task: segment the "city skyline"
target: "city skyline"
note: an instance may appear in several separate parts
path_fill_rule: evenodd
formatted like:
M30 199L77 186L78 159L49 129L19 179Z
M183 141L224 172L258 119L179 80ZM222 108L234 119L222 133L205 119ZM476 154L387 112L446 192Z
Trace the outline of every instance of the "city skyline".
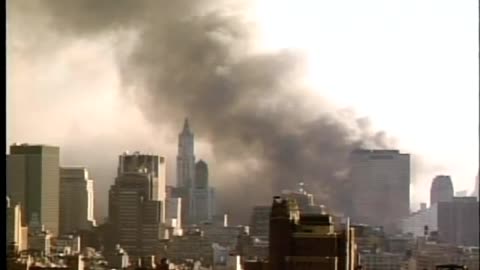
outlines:
M81 164L90 168L92 176L100 183L98 194L104 194L114 175L114 156L128 149L159 153L166 156L169 161L167 174L170 182L174 175L172 157L175 151L174 140L171 135L179 129L171 123L189 115L182 109L164 124L157 120L152 126L152 115L144 112L141 106L132 106L119 90L127 86L121 85L120 74L114 67L115 55L111 50L112 37L104 36L65 44L62 31L45 34L42 21L34 28L33 35L41 35L46 42L42 50L42 56L37 55L33 45L27 37L22 34L24 24L20 22L29 11L17 10L12 4L7 54L10 60L9 76L7 109L9 117L15 115L15 121L11 118L7 118L7 144L17 141L57 145L66 151L61 157L63 164ZM477 153L460 154L446 145L474 144L478 142L463 138L451 143L450 133L434 131L436 140L427 140L421 134L431 134L429 127L420 127L417 123L410 133L404 134L405 127L399 132L400 126L393 127L390 122L415 121L408 112L403 116L393 115L385 106L373 107L378 109L370 111L364 109L370 103L350 101L348 96L336 96L331 91L342 93L355 87L344 84L343 80L323 81L321 96L328 99L326 110L335 115L338 108L336 99L360 112L360 116L370 115L374 126L385 126L388 136L394 136L402 147L395 147L412 154L413 158L420 156L426 168L413 168L413 196L411 206L416 207L418 203L428 201L428 189L431 178L438 174L447 174L451 176L456 189L473 191L478 161ZM469 13L466 19L455 20L459 14L466 10L468 3L451 10L444 2L425 17L432 20L427 24L416 12L426 11L431 4L425 3L418 5L408 2L402 8L412 7L413 12L412 19L405 27L400 27L397 23L402 21L397 17L385 20L389 25L393 24L399 39L406 36L405 31L412 30L412 25L418 24L420 30L413 33L417 36L430 27L437 30L441 25L441 17L457 22L446 32L452 34L457 28L466 30L454 36L465 42L471 38L471 26L464 28L475 17L476 9ZM465 121L456 121L452 114L465 112L455 109L447 110L449 104L445 100L455 103L456 99L449 97L440 102L427 100L429 105L435 105L431 113L418 118L440 119L445 130L452 124L456 133L473 136L472 130L454 125ZM213 125L204 128L201 124L197 124L203 129L198 141L199 147L198 153L213 166L217 163L214 142L208 131L215 132L220 127ZM462 60L472 51L459 49L471 47L455 43L449 43L448 47L442 47L447 54L463 51ZM321 12L339 9L335 6L311 6L311 10ZM462 164L470 164L468 168L458 169L459 156L471 157ZM456 72L455 77L446 81L449 86L463 78L468 82L470 77L460 77ZM275 15L282 14L282 8L271 14L271 23L281 26ZM277 47L303 47L298 44L284 44L284 41L275 41ZM103 153L98 153L99 161L90 155L91 149L103 148ZM360 12L355 18L367 26L371 23ZM383 33L382 29L373 28L366 33L372 38L379 33ZM307 6L304 2L293 9L293 15L300 13ZM332 41L322 53L334 52L338 55L343 51L332 51ZM443 74L447 70L436 71L428 75L425 80L433 78L435 74ZM226 185L221 177L214 176L214 181L219 181L218 185ZM378 104L388 103L384 95L380 95ZM438 36L434 35L431 42L442 45ZM420 58L423 67L428 67L428 58ZM322 73L313 75L323 78L322 74L331 74L321 66ZM377 112L380 107L384 108L390 118ZM415 146L429 144L428 150L423 151ZM339 32L348 34L351 29L348 25ZM206 121L206 114L201 114L197 123ZM453 67L466 62L458 62L449 58ZM138 95L135 99L135 104L145 104ZM295 39L305 43L309 40L297 35ZM57 98L45 101L42 96L47 97L54 94ZM369 85L365 81L358 86L364 90ZM34 124L30 119L34 116L41 120ZM91 61L96 61L96 68L86 64ZM326 16L326 23L338 21ZM464 110L478 108L476 104L472 104ZM32 79L27 82L23 80L25 73ZM411 95L404 95L402 100L406 103ZM396 50L404 55L412 50ZM463 86L461 90L477 86L475 81L475 85ZM48 66L42 65L47 57L50 61ZM31 110L20 112L18 108L31 108ZM94 100L86 97L93 95L100 97ZM35 135L27 131L33 128L37 131ZM427 81L421 80L420 85L428 85ZM297 27L306 22L299 19ZM338 78L341 74L336 72L332 78ZM419 135L419 142L411 143ZM380 6L388 11L391 6ZM398 59L393 59L392 64L399 63ZM465 94L456 103L466 99ZM374 96L375 92L367 92L369 96ZM154 113L161 115L164 111L160 110ZM373 80L377 76L365 76ZM28 102L24 95L32 97ZM365 99L355 95L353 99ZM471 102L475 102L476 98L468 98ZM105 210L105 201L100 203ZM443 111L449 111L450 115L445 115ZM101 108L109 108L108 113ZM256 167L254 159L251 166ZM115 111L123 112L118 116ZM440 23L436 28L433 23ZM472 76L469 71L465 76ZM280 8L290 7L286 4ZM478 60L475 54L472 59ZM422 46L420 52L426 50ZM219 171L212 167L213 172ZM437 82L435 86L443 85Z
M192 152L195 152L193 134L189 126L189 122L187 117L183 122L183 127L178 138L178 147L179 153L184 151L183 145L186 143L181 141L186 140L187 140L190 146L189 151L188 149L186 153L188 157L190 154L193 158L193 164L195 164L195 157ZM176 176L175 179L171 179L167 178L164 181L166 185L167 186L172 184L173 182L174 186L176 181L176 187L181 187L181 183L177 181L179 180ZM120 159L125 156L128 155L140 155L144 156L141 151L125 151L120 155ZM416 205L412 205L412 203L410 203L410 212L413 213L417 210ZM165 158L161 157L162 160L163 174L167 174L164 167L166 162ZM96 218L100 217L102 221L106 216L97 214L95 217ZM104 199L108 197L104 194L100 194L100 198ZM387 154L393 151L393 152L397 152L399 150L386 150ZM179 160L179 156L177 156L177 163L173 166L177 167L177 171L179 168L177 164ZM198 159L200 163L205 162L201 159ZM152 155L151 152L148 152L147 156ZM410 189L409 194L410 192L409 196L411 196L412 191ZM427 199L426 201L422 201L422 203L425 203L429 201ZM304 183L303 182L299 182L303 187ZM378 149L373 149L374 153ZM349 211L348 209L344 209L343 211ZM117 171L121 170L118 166ZM450 179L450 176L440 176L443 177L449 177ZM222 210L231 211L228 209L224 209ZM185 140L186 133L188 138L186 139ZM61 162L61 166L60 168L64 166ZM382 152L381 148L378 153ZM410 175L406 178L410 179ZM359 149L360 151L364 151L364 150ZM33 145L31 144L27 144L31 146ZM410 164L410 161L408 161L408 164ZM294 187L295 186L290 187L293 189ZM281 190L277 190L278 193ZM101 211L104 209L98 209ZM67 165L71 167L73 166L69 165ZM430 197L429 195L430 199L431 201L431 195ZM366 151L370 151L371 150L366 150ZM409 154L405 155L409 156ZM471 189L473 190L475 187ZM242 221L246 221L248 220L244 220ZM402 155L404 155L403 152ZM75 165L78 166L80 165ZM195 184L195 179L194 182Z
M413 0L380 1L244 0L11 0L6 2L6 257L8 269L260 270L406 270L479 269L479 113L479 1Z

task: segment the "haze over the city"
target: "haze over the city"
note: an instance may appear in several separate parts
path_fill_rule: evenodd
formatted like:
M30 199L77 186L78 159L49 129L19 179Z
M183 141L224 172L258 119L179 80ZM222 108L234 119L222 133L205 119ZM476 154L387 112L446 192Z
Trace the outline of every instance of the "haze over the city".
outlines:
M93 12L103 13L112 8L115 20L89 20L87 7L70 1L56 5L51 1L36 2L22 1L9 2L7 13L7 145L17 142L40 143L61 146L61 164L88 166L95 184L100 216L105 214L107 191L115 175L117 158L124 150L148 152L167 156L168 182L175 183L175 159L178 133L181 129L184 117L189 117L197 139L196 155L211 162L212 183L220 187L242 185L227 178L229 172L237 176L233 179L254 178L265 160L283 164L283 154L258 148L269 146L266 123L271 123L279 142L287 141L298 147L317 146L320 154L312 154L314 161L324 151L345 150L343 142L324 150L327 144L311 142L317 133L329 143L339 134L342 140L352 134L368 145L397 148L412 154L412 207L429 200L429 189L432 178L438 174L451 174L455 189L473 191L478 166L478 1L333 1L322 3L315 1L246 1L199 1L207 7L222 7L221 16L204 17L204 9L196 6L183 10L182 5L193 1L181 1L177 4L166 4L172 16L182 15L193 20L178 25L163 25L163 21L148 13L144 18L134 17L161 4L145 1L135 9L122 1L118 7L106 5ZM216 66L219 61L223 65L214 74L226 79L212 81L216 83L228 82L232 91L208 92L215 84L203 83L212 77L197 68ZM207 57L190 58L181 56L197 44L212 52L211 65ZM258 109L261 127L252 133L246 132L254 126L251 108ZM207 113L230 106L239 109L227 112L225 118ZM197 19L202 27L214 29L204 41L195 23ZM191 64L192 71L181 67L190 59L203 59L206 64ZM268 97L249 105L249 98L257 98L263 86ZM248 146L245 152L232 152L230 160L225 150L231 146L236 149ZM288 124L305 132L298 140L289 129ZM211 99L197 97L210 93L228 93ZM164 81L156 82L152 74L164 75ZM248 149L254 153L267 152L249 159ZM306 173L291 182L315 176ZM170 74L172 70L187 70L184 74ZM334 171L335 165L327 164L324 168ZM238 93L241 89L248 89L244 97ZM310 164L297 164L308 171ZM311 154L298 153L300 160ZM231 124L229 118L244 122ZM177 75L183 82L177 83L173 78ZM283 121L299 119L307 123ZM257 146L255 136L263 137ZM171 32L180 25L183 31ZM252 68L261 70L257 77ZM300 112L287 106L300 107ZM324 132L332 126L333 133ZM103 1L112 5L117 1ZM166 89L176 85L180 89ZM244 135L240 140L235 134Z

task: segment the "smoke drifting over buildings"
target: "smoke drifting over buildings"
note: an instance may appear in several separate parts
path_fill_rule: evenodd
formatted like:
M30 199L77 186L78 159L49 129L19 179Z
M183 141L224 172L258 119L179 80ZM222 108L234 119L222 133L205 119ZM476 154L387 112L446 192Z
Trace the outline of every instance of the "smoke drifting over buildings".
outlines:
M105 35L121 36L115 46L118 66L121 76L123 94L132 101L128 106L138 106L153 128L178 132L184 117L188 116L197 137L211 144L216 163L211 163L211 171L218 190L220 207L243 219L247 217L253 204L262 202L283 188L291 188L300 180L306 183L320 201L341 210L344 200L340 195L349 188L346 163L350 151L360 146L382 148L389 146L385 134L372 132L366 119L357 119L350 113L338 113L326 102L313 95L302 82L304 60L300 54L290 51L263 53L256 49L254 26L228 9L234 2L189 0L171 1L120 1L116 0L52 1L46 0L41 2L23 1L9 1L10 16L23 12L39 13L29 20L40 19L53 30L70 39L87 39ZM110 153L115 157L120 153Z

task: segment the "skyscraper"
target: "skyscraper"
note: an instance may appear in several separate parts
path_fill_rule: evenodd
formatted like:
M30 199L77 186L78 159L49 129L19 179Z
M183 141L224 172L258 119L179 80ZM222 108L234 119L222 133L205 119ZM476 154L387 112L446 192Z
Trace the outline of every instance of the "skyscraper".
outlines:
M70 233L76 231L91 230L96 225L94 217L94 203L93 180L89 179L88 170L83 167L61 167L60 172L60 233Z
M195 166L194 143L194 135L190 129L188 119L185 120L182 132L179 134L178 143L177 166L177 187L182 187L191 188L194 181Z
M59 147L41 145L15 144L10 147L10 153L7 157L7 194L10 198L12 205L20 204L22 211L22 224L29 224L33 219L37 219L42 224L54 235L58 235L59 223L59 191L60 187L59 180Z
M194 222L194 214L192 213L193 203L193 195L195 172L194 138L194 135L190 129L188 119L185 119L183 129L178 138L177 169L177 187L175 191L175 197L180 197L182 200L182 220L187 224Z
M456 245L471 246L479 246L479 217L478 213L479 209L479 204L475 197L455 197L448 201L440 201L435 205L438 221L438 229L439 237L442 241Z
M350 159L350 174L352 185L352 217L354 222L363 223L375 226L383 226L386 232L391 232L398 231L401 223L401 220L409 215L409 211L410 197L409 193L410 183L410 155L401 153L397 150L357 150L352 152Z
M438 175L433 179L430 192L430 204L431 206L439 202L447 202L452 201L452 200L454 196L454 190L452 182L450 176L444 175Z
M109 194L109 221L111 222L114 233L113 237L116 238L110 243L118 244L127 251L129 255L142 256L153 255L159 239L162 237L162 224L161 220L162 216L162 201L151 200L151 190L152 184L151 179L147 173L143 172L128 172L120 174L115 180L115 184L111 188ZM114 247L107 247L110 251Z
M195 168L195 188L201 189L209 187L208 186L208 178L209 176L208 171L208 167L207 163L202 160L201 160L196 163Z
M130 255L139 256L153 255L159 239L163 238L164 233L162 225L165 221L166 188L165 183L165 158L153 155L142 154L138 152L131 154L127 152L119 156L118 175L109 192L109 220L113 230L115 233L113 239L110 243L118 244L127 251Z
M124 173L133 172L140 172L145 173L149 176L151 184L150 190L151 194L150 195L152 200L160 201L164 202L166 198L166 165L165 158L161 156L147 154L143 154L137 151L132 154L126 152L119 157L118 176Z
M196 163L195 170L195 182L192 191L191 209L190 214L192 223L199 224L203 222L211 221L213 216L215 213L215 196L214 189L209 186L208 177L208 165L202 159Z

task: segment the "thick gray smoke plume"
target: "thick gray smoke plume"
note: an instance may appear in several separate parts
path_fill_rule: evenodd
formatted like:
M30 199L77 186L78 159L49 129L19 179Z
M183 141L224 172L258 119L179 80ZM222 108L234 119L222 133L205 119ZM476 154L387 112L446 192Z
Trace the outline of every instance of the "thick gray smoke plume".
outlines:
M255 27L230 10L242 10L234 2L199 0L132 1L128 0L41 0L31 12L40 14L52 30L74 39L86 39L103 35L113 35L130 31L135 38L131 49L118 40L118 67L121 72L124 94L132 99L132 106L139 106L151 124L159 128L169 127L178 131L184 117L190 117L196 137L211 143L216 162L209 164L216 179L221 208L237 216L239 220L245 221L253 205L269 203L272 195L284 188L291 188L303 180L320 202L343 211L349 188L346 159L351 150L361 146L382 148L388 146L385 134L372 132L366 119L356 119L351 112L335 112L328 103L311 94L301 82L304 61L301 54L291 51L261 53L255 49ZM9 10L32 8L32 1L11 1Z

